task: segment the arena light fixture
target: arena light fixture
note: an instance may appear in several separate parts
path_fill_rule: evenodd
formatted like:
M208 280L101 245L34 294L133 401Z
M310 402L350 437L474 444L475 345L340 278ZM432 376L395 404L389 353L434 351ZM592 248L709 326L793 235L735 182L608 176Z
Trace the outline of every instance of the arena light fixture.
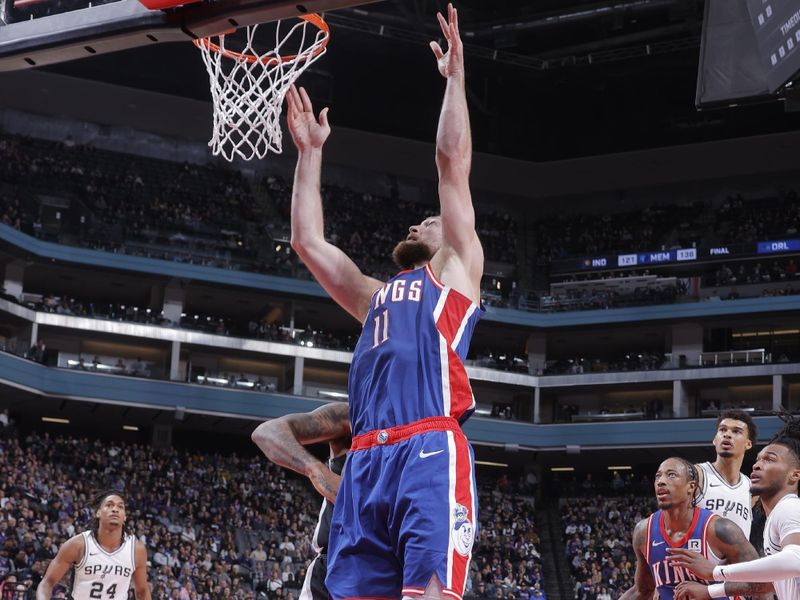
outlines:
M123 430L128 431L139 431L139 427L138 426L128 425L123 425L122 428Z
M46 417L44 416L40 418L44 422L62 424L69 424L70 420L69 419L53 417Z
M348 394L341 392L329 390L318 390L318 396L330 398L340 400L348 400Z
M494 467L506 468L509 466L507 463L503 463L490 461L486 461L476 460L475 463L477 465L489 466Z
M551 472L574 472L576 468L572 467L552 467L550 468Z
M779 329L781 330L763 331L751 331L737 332L733 333L731 337L736 338L759 337L767 337L771 335L775 336L794 335L800 334L800 329Z
M616 466L609 466L606 468L610 471L628 470L632 470L632 466L624 465L620 465Z

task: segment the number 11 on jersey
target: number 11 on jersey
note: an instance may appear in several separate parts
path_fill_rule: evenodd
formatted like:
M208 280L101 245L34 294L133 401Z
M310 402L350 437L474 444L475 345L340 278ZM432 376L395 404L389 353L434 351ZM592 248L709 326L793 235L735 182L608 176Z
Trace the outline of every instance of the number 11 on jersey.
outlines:
M375 348L379 345L387 341L389 334L389 317L388 310L384 310L374 318L373 344L372 348Z

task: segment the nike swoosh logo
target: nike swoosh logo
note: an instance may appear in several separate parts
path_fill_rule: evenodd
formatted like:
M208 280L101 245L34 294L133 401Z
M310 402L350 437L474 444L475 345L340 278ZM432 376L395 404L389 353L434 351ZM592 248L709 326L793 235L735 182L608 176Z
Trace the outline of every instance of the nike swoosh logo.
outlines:
M98 553L89 553L89 556L94 556L100 554Z
M442 453L444 450L433 451L431 452L426 452L422 449L419 454L419 457L423 459L428 457Z
M710 482L709 486L712 487L719 487L722 485L720 484L711 484Z
M660 541L660 542L653 541L652 544L653 547L659 546L665 543L664 541Z

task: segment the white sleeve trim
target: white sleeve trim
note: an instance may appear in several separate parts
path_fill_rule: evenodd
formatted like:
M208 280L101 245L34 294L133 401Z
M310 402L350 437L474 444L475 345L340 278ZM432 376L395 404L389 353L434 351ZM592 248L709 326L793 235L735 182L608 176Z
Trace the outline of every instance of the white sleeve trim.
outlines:
M777 554L747 562L728 565L717 565L713 571L713 578L717 581L752 582L772 582L796 577L800 577L800 545L793 544L785 547Z

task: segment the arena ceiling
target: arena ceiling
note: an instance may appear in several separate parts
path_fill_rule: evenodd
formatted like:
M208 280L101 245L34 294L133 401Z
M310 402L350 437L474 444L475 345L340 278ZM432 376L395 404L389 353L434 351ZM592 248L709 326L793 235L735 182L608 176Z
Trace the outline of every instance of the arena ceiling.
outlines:
M800 116L785 111L783 103L773 101L758 105L698 113L694 106L696 79L704 1L698 0L457 0L468 71L468 90L476 150L535 161L559 159L800 129ZM443 85L426 42L441 35L433 15L446 4L441 0L394 0L367 4L326 14L333 33L328 53L302 78L318 105L330 105L332 125L427 141L433 141ZM55 72L200 99L209 99L208 83L200 57L191 44L169 44L106 55L47 68Z

